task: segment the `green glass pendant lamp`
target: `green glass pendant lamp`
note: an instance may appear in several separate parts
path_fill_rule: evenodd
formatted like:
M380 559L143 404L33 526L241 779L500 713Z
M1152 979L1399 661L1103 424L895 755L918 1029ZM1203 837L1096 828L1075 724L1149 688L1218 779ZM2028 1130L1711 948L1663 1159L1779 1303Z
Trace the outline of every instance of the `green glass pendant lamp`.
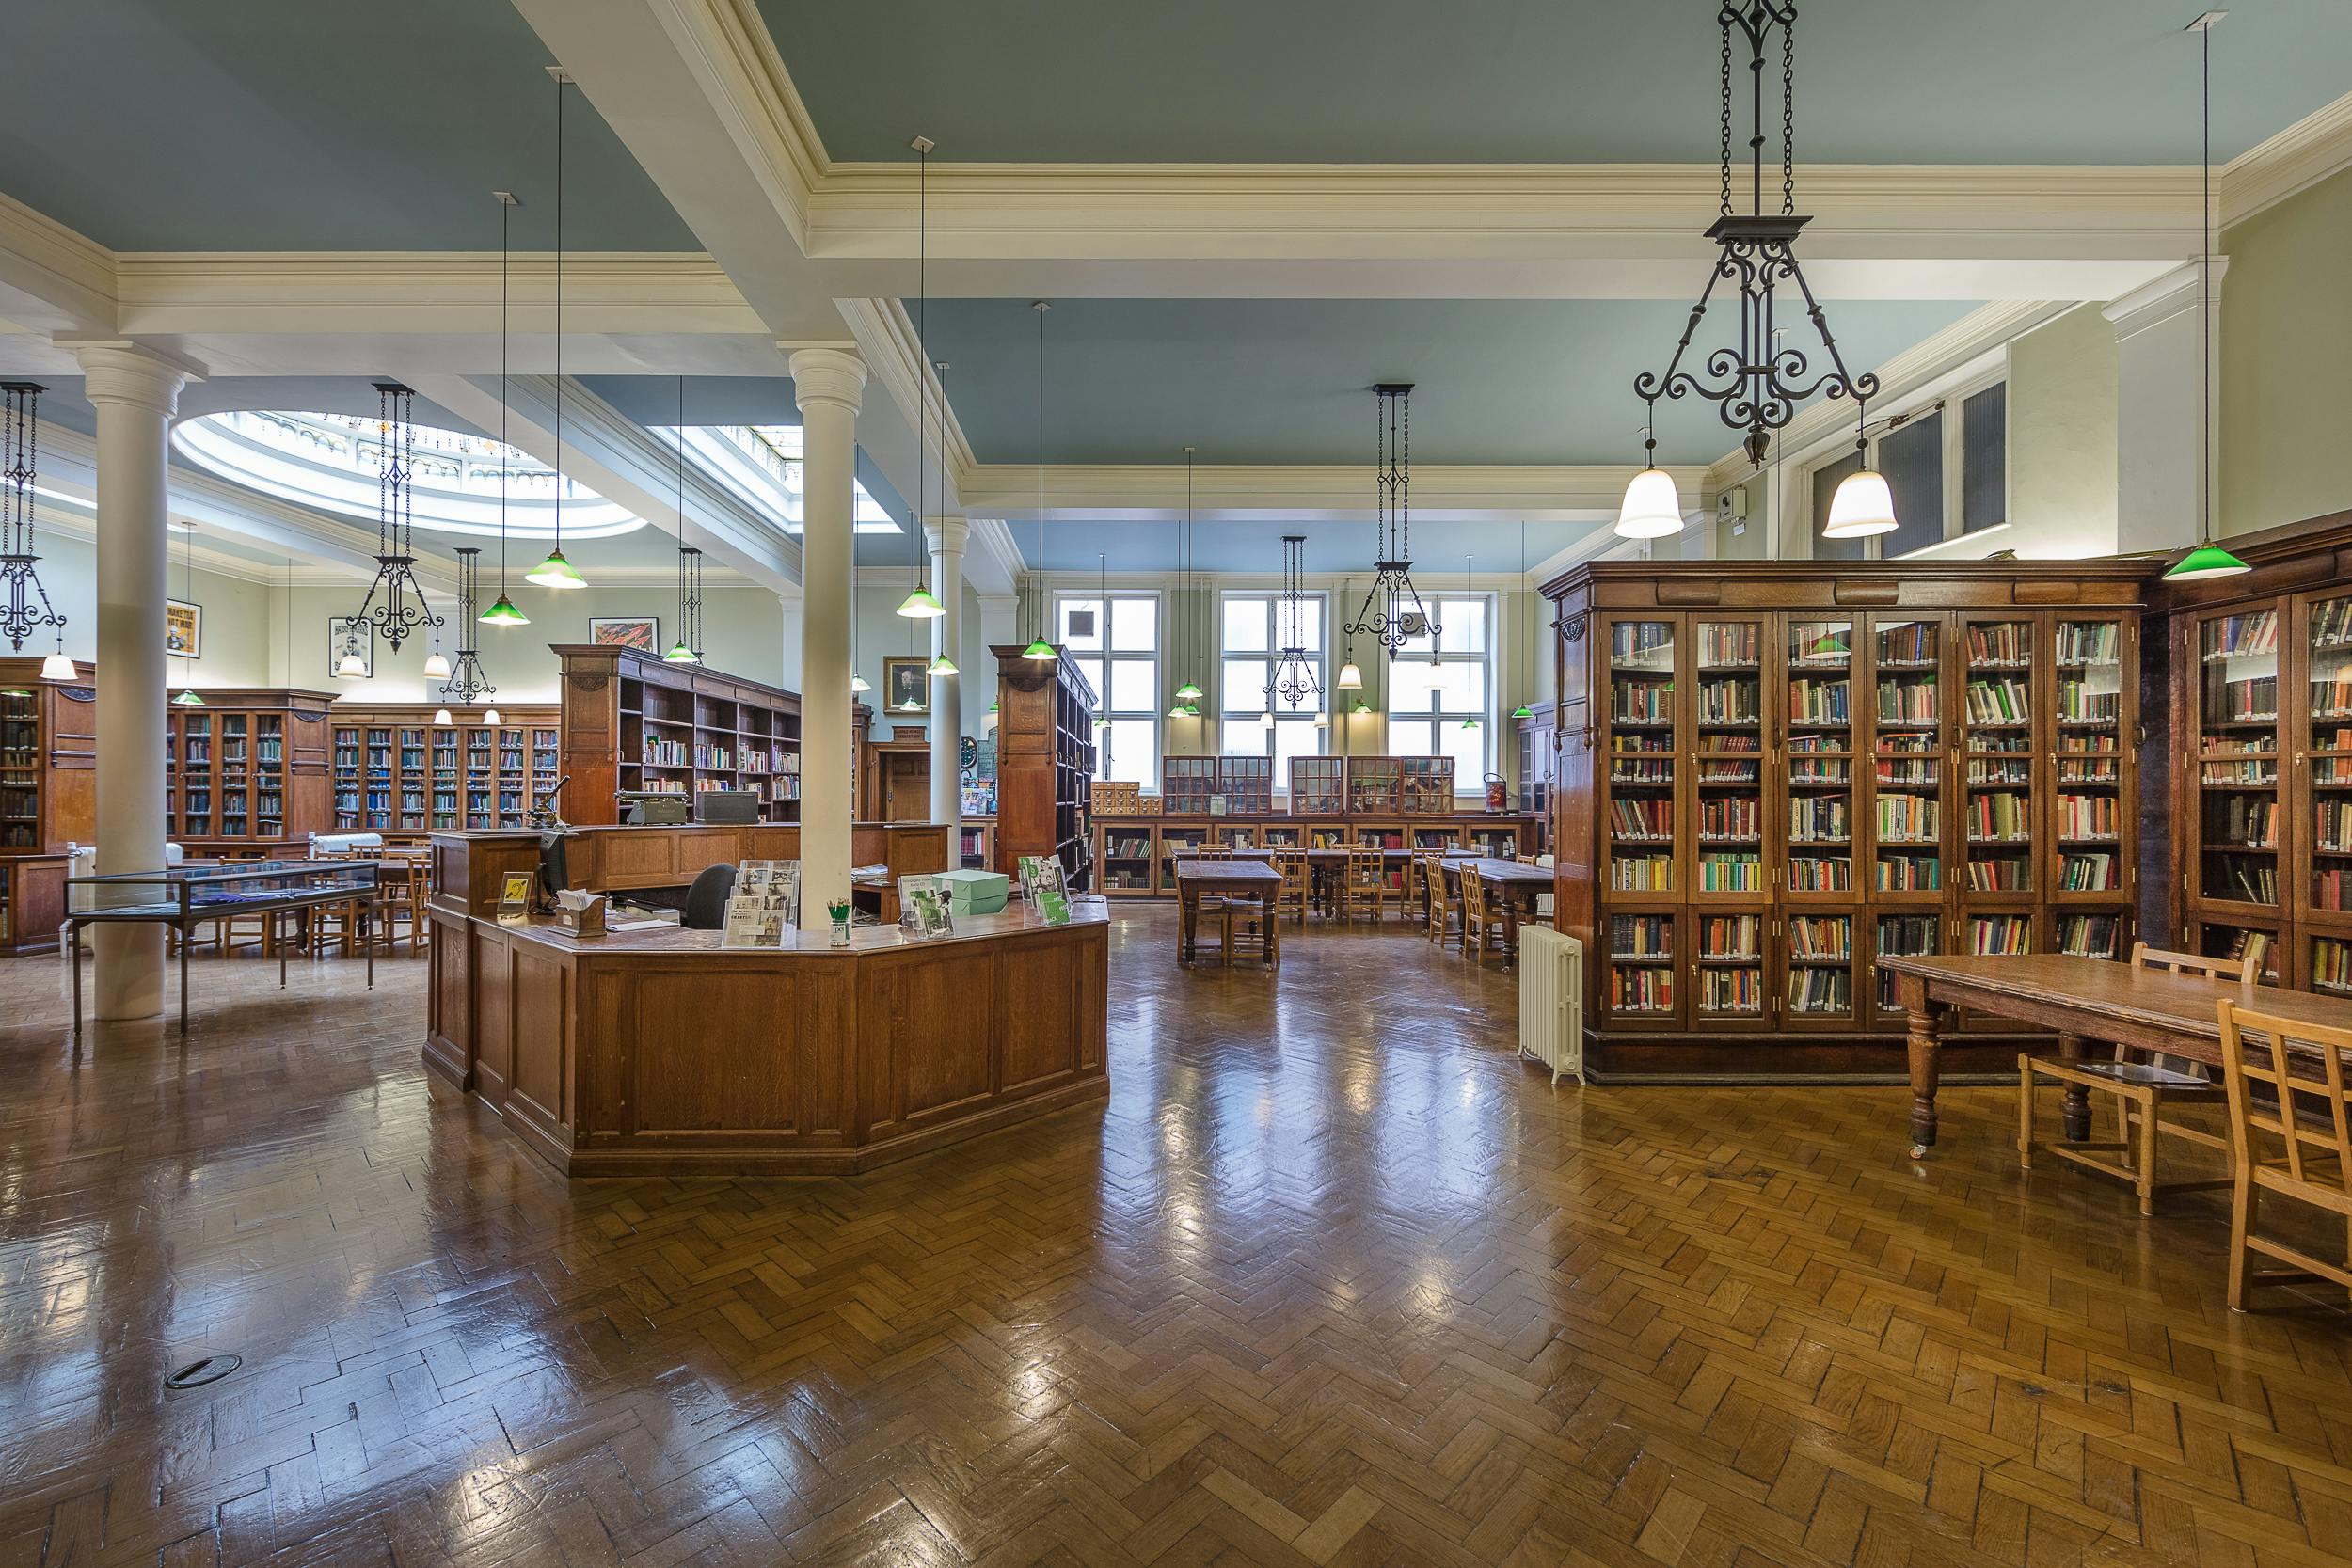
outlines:
M929 589L924 578L921 516L925 499L926 446L928 441L930 388L918 385L917 476L914 545L915 561L915 583L911 592L895 610L898 615L912 619L937 619L946 616L945 608ZM927 325L927 194L928 155L936 146L930 138L918 135L909 144L918 154L918 304L916 323L918 359L928 365ZM944 654L935 657L930 674L956 673L954 666L945 659Z
M494 602L478 617L481 623L505 627L529 625L529 620L513 602L506 590L508 522L507 508L509 464L510 300L510 211L519 203L512 192L497 191L492 194L501 205L501 341L499 531L500 534L500 591Z
M1189 573L1194 518L1194 466L1196 448L1188 444L1183 449L1186 461L1186 492L1184 520L1181 539L1180 615L1189 615L1190 610L1183 605L1183 597ZM1188 675L1173 695L1178 705L1170 709L1170 717L1200 717L1200 703L1204 694L1194 679Z
M563 346L564 213L564 107L568 72L560 67L548 67L557 89L554 223L555 230L554 312L554 432L556 468L553 511L553 546L548 556L526 575L525 580L551 590L571 590L585 587L585 580L563 553L561 532L563 476L564 394L562 362Z
M2202 157L2205 245L2199 260L2199 322L2201 347L2201 427L2212 409L2212 350L2210 325L2210 262L2214 245L2211 178L2210 31L2227 13L2208 10L2187 26L2200 37L2202 103ZM2212 541L2212 443L2207 440L2201 466L2200 544L2163 574L2165 581L2195 581L2246 574L2251 569L2245 562Z
M1046 366L1045 316L1052 307L1042 299L1031 302L1038 316L1039 340L1038 371L1037 483L1038 489L1037 542L1039 573L1043 578L1043 526L1045 518L1045 407ZM1044 626L1041 623L1022 656L1030 660L1051 663L1059 658L1056 647L1043 636ZM1044 589L1042 580L1035 596L1039 609L1032 612L1041 617L1044 612Z

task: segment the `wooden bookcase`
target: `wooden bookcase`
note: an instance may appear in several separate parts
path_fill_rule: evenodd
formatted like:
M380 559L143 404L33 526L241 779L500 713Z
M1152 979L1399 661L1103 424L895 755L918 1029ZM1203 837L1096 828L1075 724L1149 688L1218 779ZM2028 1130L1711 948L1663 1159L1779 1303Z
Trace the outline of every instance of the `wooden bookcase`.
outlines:
M2000 564L1752 563L1730 575L1711 563L1592 562L1545 586L1560 610L1558 777L1552 815L1559 924L1586 946L1588 1019L1597 1070L1628 1075L1776 1072L1899 1074L1904 1022L1878 954L2066 951L2127 955L2134 929L2138 745L2138 641L2148 562L2106 561Z
M40 657L0 657L0 854L11 855L63 850L69 843L91 843L95 834L96 731L94 670L81 665L81 677L72 683L48 683L40 679Z
M1557 741L1557 704L1548 701L1529 705L1531 716L1516 721L1518 765L1517 801L1518 810L1547 816L1555 776Z
M2147 867L2166 896L2145 911L2153 930L2172 906L2179 922L2165 937L2196 951L2234 958L2252 945L2270 984L2352 996L2352 512L2228 541L2253 570L2245 576L2185 584L2158 583L2143 643L2151 659L2168 662L2169 732L2147 749L2153 765L2168 765L2171 778L2146 791L2153 810L2169 816L2169 853Z
M559 775L559 715L553 705L504 705L496 728L481 724L479 710L452 710L460 721L445 726L431 722L438 705L357 705L339 702L329 715L333 799L332 832L378 832L393 842L421 842L434 830L522 828L535 793L551 785Z
M1498 858L1530 859L1536 851L1542 823L1532 815L1459 814L1451 817L1356 816L1335 810L1312 816L1262 814L1246 816L1193 815L1096 816L1094 859L1101 872L1099 891L1112 897L1166 896L1176 893L1172 868L1178 850L1192 850L1204 843L1229 843L1255 847L1342 847L1358 844L1417 848L1468 848Z
M1097 694L1065 649L1052 665L1026 657L1020 644L992 647L999 671L999 716L996 729L998 801L993 848L995 870L1017 878L1020 858L1051 854L1060 857L1071 889L1093 892L1093 845L1090 825L1090 789L1095 765L1092 715Z
M750 789L760 797L762 820L799 821L802 706L799 694L698 665L669 663L645 651L596 644L551 644L561 662L560 769L572 777L557 804L566 820L582 824L614 823L620 818L615 792L667 791L686 795L712 789Z
M310 833L330 831L329 717L336 693L293 689L205 688L202 705L167 707L167 834L193 854L263 855L306 843Z

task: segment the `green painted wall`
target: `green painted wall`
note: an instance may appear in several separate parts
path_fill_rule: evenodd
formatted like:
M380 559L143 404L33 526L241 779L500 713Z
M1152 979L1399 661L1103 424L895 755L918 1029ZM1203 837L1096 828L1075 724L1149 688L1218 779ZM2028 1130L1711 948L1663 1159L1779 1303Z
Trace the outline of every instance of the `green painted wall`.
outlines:
M2223 231L2221 245L2229 263L2220 293L2221 459L2217 532L2227 534L2257 531L2352 507L2352 394L2343 369L2352 358L2352 277L2345 266L2352 250L2352 169Z

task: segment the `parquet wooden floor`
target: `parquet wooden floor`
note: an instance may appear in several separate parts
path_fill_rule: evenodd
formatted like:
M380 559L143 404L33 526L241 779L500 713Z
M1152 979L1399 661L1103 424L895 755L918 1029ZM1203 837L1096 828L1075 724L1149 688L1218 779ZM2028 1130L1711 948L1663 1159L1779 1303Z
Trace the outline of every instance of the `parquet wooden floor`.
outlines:
M1408 1564L2316 1564L2352 1553L2352 1323L2335 1297L2233 1318L2221 1300L2222 1205L2199 1197L2142 1223L2126 1190L2067 1171L2015 1172L2009 1092L1952 1088L1933 1163L1906 1160L1902 1091L1846 1088L1556 1088L1512 1055L1513 986L1406 934L1310 934L1287 942L1280 974L1176 971L1169 911L1129 911L1116 933L1111 1102L850 1180L561 1182L419 1069L421 966L386 961L371 998L350 964L315 965L278 993L273 965L200 963L197 1029L183 1050L153 1024L105 1029L71 1050L56 959L0 966L0 1564L1404 1563ZM201 1390L163 1393L170 1369L225 1352L244 1367Z

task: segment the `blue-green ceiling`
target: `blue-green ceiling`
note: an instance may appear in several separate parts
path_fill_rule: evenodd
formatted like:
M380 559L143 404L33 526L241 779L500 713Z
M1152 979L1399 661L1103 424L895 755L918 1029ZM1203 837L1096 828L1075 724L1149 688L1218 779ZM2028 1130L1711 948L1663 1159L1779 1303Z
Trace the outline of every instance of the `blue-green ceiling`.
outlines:
M1638 457L1642 408L1629 388L1640 370L1664 368L1690 308L1672 301L1074 300L1056 301L1048 318L1046 440L1050 464L1180 463L1183 445L1197 445L1201 463L1311 464L1371 461L1375 382L1411 381L1412 453L1417 462L1450 464L1616 463ZM931 300L930 356L949 361L948 397L977 457L987 463L1031 463L1037 440L1037 315L1024 300ZM1858 374L1968 312L1972 302L1831 301L1829 317L1850 368ZM1690 400L1659 407L1661 460L1708 463L1739 445L1709 406ZM1714 310L1692 350L1728 341L1733 328ZM1791 348L1814 348L1801 329L1786 340ZM1691 276L1693 296L1706 280L1703 263Z
M553 245L555 87L543 69L554 59L507 0L23 0L0 26L0 191L116 249L495 250L500 222L493 188L518 194L513 241L522 250ZM697 250L696 239L575 87L565 106L565 245L588 250Z
M1719 58L1714 0L758 0L830 156L854 160L906 159L912 135L932 136L942 159L1069 162L1711 162L1717 151ZM2196 159L2197 44L2181 30L2202 8L2194 0L1804 0L1796 31L1799 159L1880 163L2159 163ZM2215 153L2225 160L2333 100L2352 85L2352 8L2344 0L2236 0L2214 39Z

